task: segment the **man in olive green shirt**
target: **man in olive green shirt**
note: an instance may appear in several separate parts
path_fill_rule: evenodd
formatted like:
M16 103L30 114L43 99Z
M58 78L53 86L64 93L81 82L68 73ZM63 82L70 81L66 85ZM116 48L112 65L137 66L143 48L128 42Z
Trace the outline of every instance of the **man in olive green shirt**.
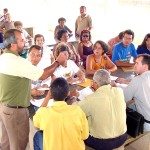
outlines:
M65 57L63 54L60 54L56 61L50 66L46 68L43 70L39 69L31 64L29 61L21 57L20 56L21 53L24 47L25 42L24 42L21 31L15 29L11 29L7 31L6 31L4 35L4 45L7 49L4 54L3 53L0 57L0 65L1 63L0 72L0 119L2 123L2 127L1 148L3 150L25 150L28 142L29 134L29 120L28 111L27 107L28 107L30 103L31 89L31 80L35 80L39 79L41 80L45 79L50 76L59 65L60 61L64 61Z

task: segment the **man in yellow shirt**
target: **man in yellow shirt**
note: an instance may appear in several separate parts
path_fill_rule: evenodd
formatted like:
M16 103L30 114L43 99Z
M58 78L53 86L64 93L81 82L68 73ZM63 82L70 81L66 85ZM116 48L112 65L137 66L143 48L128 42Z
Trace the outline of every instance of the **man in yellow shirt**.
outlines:
M33 118L34 126L38 128L43 131L43 147L40 147L39 144L41 141L37 142L37 140L35 141L34 146L34 150L42 150L40 149L49 150L85 150L84 140L88 137L89 133L87 120L85 115L84 113L79 106L73 105L67 105L64 101L64 100L67 96L69 93L69 86L66 80L62 78L56 78L52 83L50 88L51 96L53 97L54 101L53 106L49 107L40 107ZM35 136L34 139L36 138Z
M124 99L123 90L122 92L121 88L116 87L112 87L110 84L111 81L109 72L103 69L101 69L96 71L93 77L93 87L95 90L94 94L89 95L82 100L78 104L82 109L85 113L88 119L90 134L87 140L85 140L85 144L95 149L96 150L111 150L119 147L125 142L126 138L126 105Z

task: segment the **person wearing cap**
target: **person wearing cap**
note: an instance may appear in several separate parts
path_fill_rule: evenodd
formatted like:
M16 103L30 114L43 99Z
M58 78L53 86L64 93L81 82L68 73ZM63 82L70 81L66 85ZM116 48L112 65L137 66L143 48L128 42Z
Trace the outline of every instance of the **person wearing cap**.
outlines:
M90 133L88 139L85 140L85 144L97 150L111 150L119 147L122 146L125 141L127 137L126 133L127 129L126 124L126 105L122 89L117 87L113 87L109 84L111 83L110 74L107 70L103 69L102 69L95 71L93 78L93 84L92 86L95 91L93 94L87 96L81 101L78 104L85 113L88 120L89 127Z

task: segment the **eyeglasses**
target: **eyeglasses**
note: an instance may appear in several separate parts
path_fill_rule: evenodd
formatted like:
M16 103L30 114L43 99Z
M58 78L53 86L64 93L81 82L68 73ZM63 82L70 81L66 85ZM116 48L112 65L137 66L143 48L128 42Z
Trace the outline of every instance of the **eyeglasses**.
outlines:
M123 37L125 41L126 40L131 41L133 39L131 38Z
M81 37L90 37L88 35L84 35Z

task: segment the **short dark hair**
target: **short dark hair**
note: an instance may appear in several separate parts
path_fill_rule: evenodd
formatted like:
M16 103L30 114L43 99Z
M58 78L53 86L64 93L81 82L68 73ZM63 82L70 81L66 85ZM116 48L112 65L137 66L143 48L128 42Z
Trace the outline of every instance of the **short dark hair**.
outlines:
M123 38L124 32L123 31L119 33L118 36L121 41Z
M123 34L123 36L126 34L132 35L132 39L134 39L134 32L130 29L126 30L125 30Z
M23 26L23 23L20 21L15 21L14 24L15 27L19 25L22 26Z
M36 45L36 40L38 37L42 37L44 42L45 42L44 36L41 34L36 34L34 37L34 42Z
M41 55L42 53L42 51L40 46L36 45L32 45L29 49L28 53L30 53L32 50L34 48L40 51L41 51Z
M80 6L80 8L84 8L86 11L86 6Z
M3 9L7 14L8 10L7 8L6 8Z
M57 101L64 101L68 94L69 90L69 86L67 82L64 78L56 78L52 83L50 87L50 91L53 99Z
M140 46L147 47L146 42L149 37L150 39L150 33L146 34Z
M142 62L143 66L144 64L148 65L148 70L150 70L150 55L148 54L140 54L140 56L139 54L137 58L142 57L143 58Z
M109 48L107 44L104 42L100 40L96 41L93 47L93 51L94 50L97 43L101 45L101 46L104 51L102 54L102 55L108 52Z
M60 23L60 21L65 21L66 23L66 19L62 17L58 19L58 23Z
M12 43L16 44L17 43L17 39L15 35L15 32L23 33L19 30L15 29L9 29L11 30L7 30L4 34L3 41L5 48L9 49L10 48Z
M62 37L63 34L68 33L67 31L63 29L64 30L59 30L57 34L57 39L60 41Z

